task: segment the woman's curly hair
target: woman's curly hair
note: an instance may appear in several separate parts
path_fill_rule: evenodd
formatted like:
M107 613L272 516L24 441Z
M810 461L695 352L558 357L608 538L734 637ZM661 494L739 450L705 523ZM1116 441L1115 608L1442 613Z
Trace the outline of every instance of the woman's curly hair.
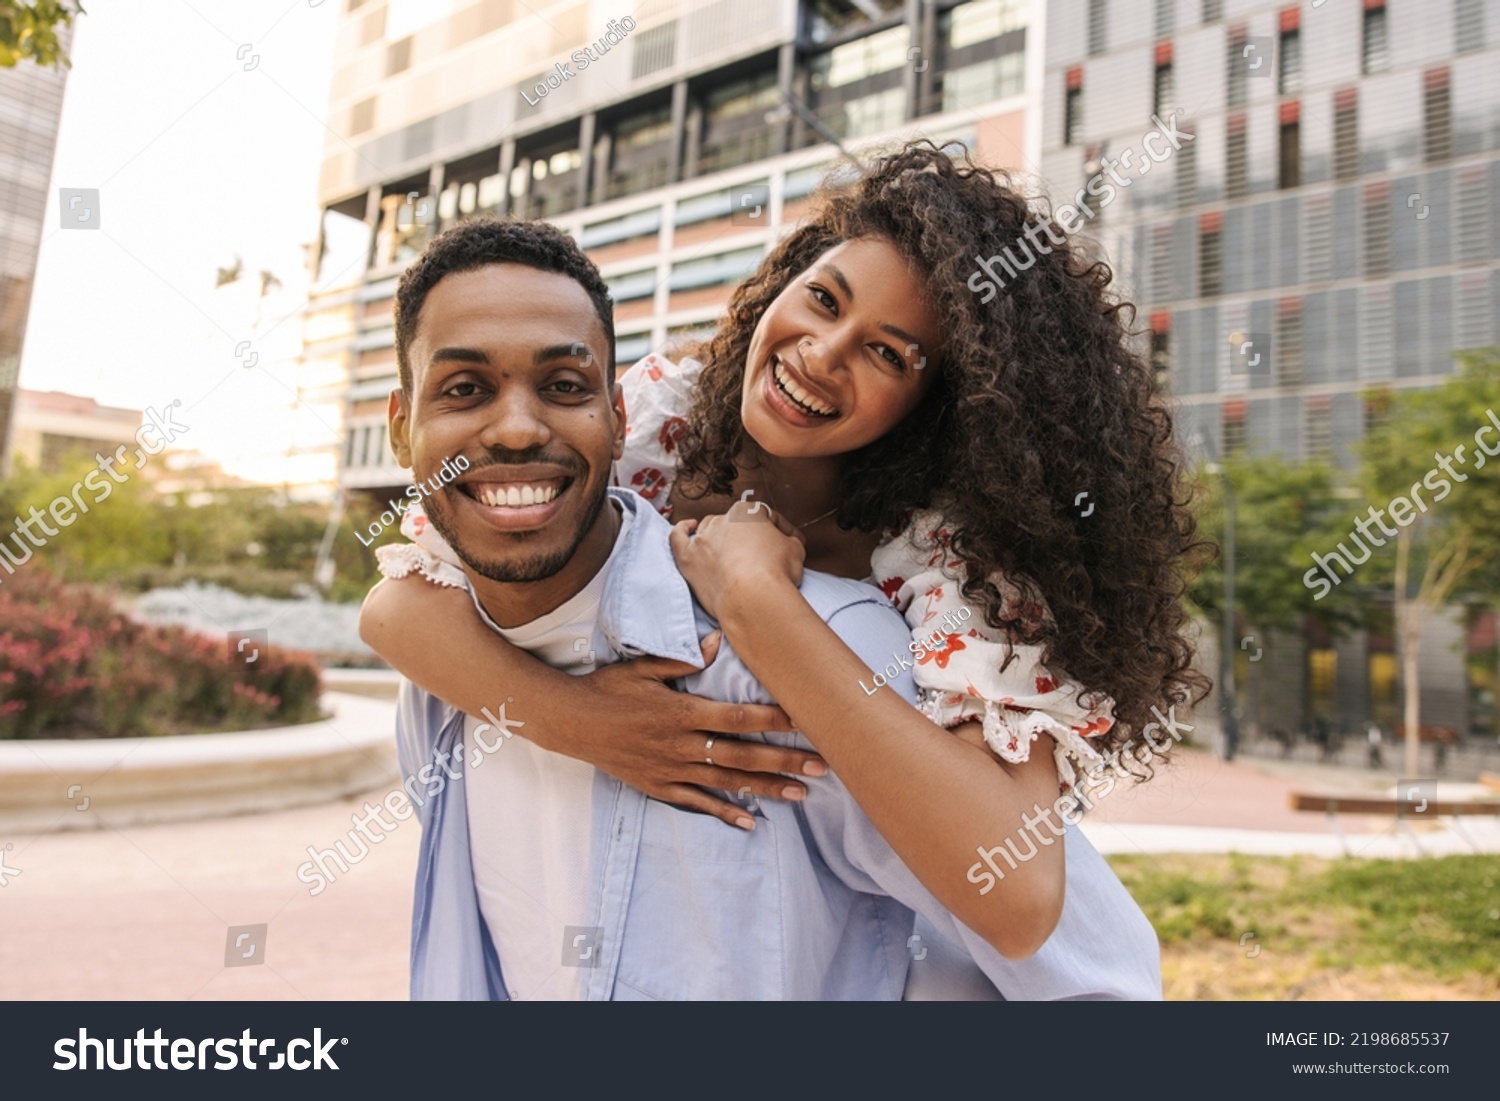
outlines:
M1020 643L1042 645L1045 664L1114 699L1116 725L1092 743L1109 752L1153 721L1152 708L1201 700L1210 681L1191 666L1194 650L1182 601L1189 565L1212 544L1197 539L1169 410L1156 398L1153 366L1132 344L1135 309L1110 293L1111 270L1075 242L1049 245L1041 227L1051 224L1054 242L1067 236L997 174L923 140L877 158L861 180L839 189L825 185L818 214L780 243L735 291L715 335L698 350L704 366L679 454L685 492L730 494L747 438L741 420L741 392L747 353L757 323L773 300L821 255L843 241L874 235L892 243L916 272L945 343L934 383L915 410L889 434L844 459L836 520L842 528L869 532L902 528L914 509L939 508L967 572L963 595L983 608L987 623ZM1007 249L1016 261L1035 260L985 305L975 291L977 262Z

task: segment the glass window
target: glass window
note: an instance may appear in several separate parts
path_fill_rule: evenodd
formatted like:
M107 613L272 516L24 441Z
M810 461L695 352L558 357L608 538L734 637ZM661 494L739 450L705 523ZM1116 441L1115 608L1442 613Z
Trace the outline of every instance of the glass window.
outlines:
M1384 70L1388 67L1389 61L1387 33L1387 14L1385 6L1365 9L1363 21L1363 73L1368 74Z
M1160 117L1170 110L1175 101L1174 72L1171 61L1156 66L1155 72L1153 102L1154 112Z
M1294 29L1283 32L1280 37L1280 66L1278 74L1279 92L1283 95L1294 94L1302 89L1302 75L1300 31Z
M1222 426L1224 455L1231 456L1244 452L1246 441L1246 410L1244 401L1226 402L1223 408Z
M948 39L949 48L956 50L981 42L1000 37L1008 32L1026 28L1026 8L1022 0L974 0L952 9L948 16L951 20L951 28Z
M651 339L649 333L622 336L617 339L615 347L615 360L618 368L622 370L627 366L632 365L642 358L651 351Z
M607 198L617 198L646 191L666 184L670 173L671 145L674 133L671 122L670 105L663 105L625 120L615 127L609 172L604 192Z
M812 0L806 7L808 34L813 42L821 42L843 31L850 30L859 24L886 17L901 10L905 5L905 0Z
M1294 121L1282 124L1280 130L1279 169L1279 186L1283 189L1294 188L1300 186L1300 124Z
M653 268L614 277L607 281L610 294L615 302L619 303L652 297L658 281L657 269Z
M1244 197L1248 189L1248 169L1247 136L1244 116L1230 117L1226 138L1225 197L1231 200Z
M990 101L1020 94L1024 91L1025 75L1025 51L1016 51L1002 56L954 70L942 76L942 111L949 111L982 104Z
M1175 30L1176 0L1155 0L1154 22L1155 32L1155 37L1159 39L1169 37Z
M1072 145L1077 142L1082 124L1082 88L1072 88L1067 90L1065 104L1064 137L1064 145Z
M1476 51L1484 47L1484 0L1455 0L1454 12L1455 52L1464 53Z
M766 115L780 104L776 72L768 71L747 79L711 90L703 98L703 129L696 171L705 174L773 156L778 129L766 121Z
M578 148L559 148L536 150L532 155L530 171L531 182L527 190L527 216L531 218L547 218L575 208L578 204L578 182L582 158Z
M1226 84L1227 104L1232 107L1245 105L1247 97L1249 72L1244 61L1247 45L1243 34L1232 34L1227 38L1226 73Z
M827 163L790 172L786 175L782 193L784 200L802 197L815 191L825 175L829 172L831 166Z
M1424 114L1422 132L1424 160L1429 162L1447 160L1452 154L1452 119L1449 74L1445 68L1425 73L1424 86Z
M680 262L673 269L668 283L673 292L715 286L739 281L753 272L760 262L762 251L758 246L706 258Z
M1335 180L1346 180L1355 178L1359 173L1359 164L1357 126L1357 103L1354 90L1350 89L1335 96L1334 137L1334 152L1333 163Z
M589 249L655 234L659 231L661 220L661 207L652 207L646 210L638 211L602 222L594 223L583 228L579 238L581 247Z
M814 89L839 88L903 66L907 63L909 33L906 25L900 25L839 46L813 59L811 79Z
M1293 387L1302 385L1303 345L1303 327L1302 308L1300 300L1295 300L1278 307L1274 362L1276 383L1280 387Z
M1108 27L1107 22L1107 0L1089 0L1088 15L1088 51L1090 55L1102 54L1106 49Z
M1212 297L1221 294L1222 274L1222 258L1221 231L1216 228L1203 230L1200 236L1199 272L1200 276L1200 297Z

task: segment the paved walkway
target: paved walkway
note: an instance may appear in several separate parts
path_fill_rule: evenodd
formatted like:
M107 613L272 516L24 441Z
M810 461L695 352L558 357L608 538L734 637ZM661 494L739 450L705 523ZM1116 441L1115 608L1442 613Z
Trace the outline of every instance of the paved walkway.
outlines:
M350 851L351 818L387 793L381 789L363 796L295 810L187 823L0 837L0 999L405 999L411 898L419 831L413 819L368 847L368 855L315 896L296 876L309 848L326 849L342 838ZM1104 852L1166 851L1339 854L1342 845L1322 816L1287 810L1290 790L1388 791L1392 778L1304 763L1255 760L1226 763L1202 752L1183 751L1178 761L1144 786L1119 784L1086 820L1085 831ZM1353 851L1366 855L1415 855L1411 839L1396 833L1390 819L1341 821ZM225 967L230 926L267 924L257 964ZM1422 824L1418 839L1429 852L1469 851L1467 842L1436 824ZM1462 828L1486 851L1500 852L1500 822L1469 819Z

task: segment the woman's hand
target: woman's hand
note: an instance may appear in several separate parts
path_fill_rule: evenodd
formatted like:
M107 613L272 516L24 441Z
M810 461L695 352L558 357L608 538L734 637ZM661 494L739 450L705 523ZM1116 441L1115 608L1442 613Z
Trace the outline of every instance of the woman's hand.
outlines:
M802 784L781 774L822 776L828 769L817 754L737 739L734 735L796 729L783 711L775 706L722 703L673 690L666 682L695 671L685 663L649 658L604 666L582 677L552 669L483 625L466 591L436 586L414 576L378 583L367 597L360 616L360 637L395 668L426 691L473 716L513 695L513 714L526 722L517 732L540 747L590 763L649 796L685 809L704 812L743 828L754 828L746 809L703 790L713 788L769 799L801 799L807 792ZM714 661L721 639L716 631L703 641L704 664Z
M687 520L675 525L670 541L677 565L702 607L717 619L722 619L726 605L740 592L762 592L769 587L789 583L794 589L801 581L805 557L804 537L781 515L762 502L749 503L743 500L736 502L727 513L698 520Z
M829 771L820 757L813 753L742 740L725 734L794 729L784 712L774 706L717 702L670 689L665 682L695 672L689 664L658 658L644 658L607 665L586 676L574 678L581 696L568 702L584 716L608 716L607 723L589 720L590 737L570 737L554 747L560 752L583 759L656 800L709 814L745 829L754 829L754 818L743 808L703 789L721 789L745 796L799 801L806 796L805 786L780 774L823 776ZM701 644L705 666L716 658L723 635L715 630Z

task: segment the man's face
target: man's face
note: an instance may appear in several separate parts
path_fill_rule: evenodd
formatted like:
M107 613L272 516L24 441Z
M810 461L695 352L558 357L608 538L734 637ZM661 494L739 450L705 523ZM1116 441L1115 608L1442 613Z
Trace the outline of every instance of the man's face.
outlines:
M421 500L430 521L472 572L497 583L537 582L558 576L566 600L571 572L584 571L572 591L581 588L607 557L614 528L603 510L613 462L622 453L624 420L619 388L608 383L605 332L586 291L570 277L516 264L495 264L443 277L427 294L408 353L412 376L412 394L393 393L389 412L391 438L399 463L412 468L415 482L431 480L446 460L468 457L469 468L445 488ZM577 570L565 570L578 557Z

